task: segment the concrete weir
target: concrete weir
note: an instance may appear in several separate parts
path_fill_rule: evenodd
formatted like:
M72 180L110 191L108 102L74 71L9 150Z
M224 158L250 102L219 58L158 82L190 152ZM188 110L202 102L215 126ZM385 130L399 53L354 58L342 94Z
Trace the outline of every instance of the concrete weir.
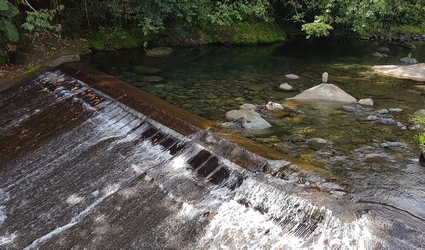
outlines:
M378 230L375 221L366 214L350 220L342 220L326 207L308 201L295 194L298 187L289 179L273 178L263 172L276 166L288 168L288 177L297 173L289 171L295 164L282 159L271 160L253 153L224 139L214 132L214 124L170 105L160 99L138 90L106 74L79 64L62 66L0 93L0 249L374 249L416 246L423 243L414 240L410 242L385 235L384 230ZM388 221L381 221L387 229L392 227Z

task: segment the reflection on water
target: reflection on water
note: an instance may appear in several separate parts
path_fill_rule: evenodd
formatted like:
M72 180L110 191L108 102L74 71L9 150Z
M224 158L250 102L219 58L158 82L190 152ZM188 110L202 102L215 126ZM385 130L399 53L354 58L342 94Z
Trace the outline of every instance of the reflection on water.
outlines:
M416 43L418 48L411 50L391 46L387 58L375 58L370 55L378 45L368 42L360 42L348 44L305 44L301 43L255 47L237 47L215 46L188 48L178 48L172 56L164 58L147 58L141 50L94 53L82 59L93 66L154 94L177 106L218 123L225 122L225 113L245 103L263 105L270 101L287 104L288 108L282 114L265 116L272 125L271 129L255 133L239 130L228 130L229 133L242 133L247 137L283 153L306 161L331 173L333 177L328 181L335 182L346 189L334 193L339 196L341 192L352 195L353 199L364 204L366 208L379 206L382 211L391 210L399 215L406 214L422 223L425 219L425 170L417 161L419 149L414 138L418 131L409 129L409 116L424 106L424 100L420 94L424 86L417 82L377 76L369 69L376 64L399 64L398 59L410 53L420 62L425 61L425 46ZM357 99L370 98L375 102L373 107L357 107L356 111L350 113L337 108L327 108L320 105L292 105L285 100L307 89L321 83L321 76L324 71L329 73L329 83L335 84ZM400 125L392 126L377 124L366 119L379 109L399 108L403 111L387 114ZM296 89L292 92L280 91L278 87L283 83L288 83ZM141 71L139 66L158 68L157 72ZM297 81L286 78L285 74L295 74L301 77ZM275 174L283 179L284 174ZM327 188L315 187L323 190Z

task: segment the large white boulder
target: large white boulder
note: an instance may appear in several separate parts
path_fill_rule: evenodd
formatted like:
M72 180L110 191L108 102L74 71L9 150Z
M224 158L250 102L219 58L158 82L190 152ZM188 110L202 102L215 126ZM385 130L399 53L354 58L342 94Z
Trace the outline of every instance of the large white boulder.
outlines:
M355 103L357 102L356 98L355 98L333 84L323 83L313 87L292 98L293 99L303 101L328 101L334 102Z
M408 65L407 66L401 65L377 65L372 67L372 70L379 74L387 76L390 76L403 79L409 79L422 82L425 81L425 63L418 63L420 64Z

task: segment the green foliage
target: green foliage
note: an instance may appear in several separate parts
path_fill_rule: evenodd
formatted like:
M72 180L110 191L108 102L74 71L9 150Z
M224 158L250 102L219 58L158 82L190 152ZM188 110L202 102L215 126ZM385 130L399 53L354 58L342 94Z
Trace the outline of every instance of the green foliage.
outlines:
M101 27L99 30L91 34L86 38L81 38L80 41L83 41L86 46L87 46L87 50L91 49L96 50L115 49L126 48L132 48L137 47L141 45L141 40L138 42L127 32L122 29L116 27L110 28L105 28Z
M15 25L13 24L12 19L14 17L19 13L19 10L9 2L5 0L0 0L0 31L2 31L3 36L8 40L12 42L18 42L19 38L19 33Z
M390 35L394 27L405 26L415 26L421 23L424 18L425 10L423 6L423 0L410 0L412 1L400 0L325 0L320 1L312 0L290 0L285 2L285 7L291 10L292 20L303 23L302 29L306 32L308 36L327 36L332 29L336 31L340 30L351 31L361 35L369 34L378 31L382 34L386 34Z
M56 15L64 9L64 5L60 5L54 9L41 9L37 11L27 11L26 22L20 26L25 30L29 32L26 34L32 38L38 38L41 34L46 33L52 34L59 36L62 29L62 24L53 24L53 21Z
M411 117L410 115L409 121L414 124L416 124L422 127L425 127L425 116L421 115L412 115ZM418 143L418 145L421 149L425 147L425 132L423 132L415 136Z
M316 16L314 22L305 24L303 24L301 30L307 33L307 38L310 38L311 36L320 37L324 37L328 36L330 32L333 28L332 26L328 24L323 21L323 16Z

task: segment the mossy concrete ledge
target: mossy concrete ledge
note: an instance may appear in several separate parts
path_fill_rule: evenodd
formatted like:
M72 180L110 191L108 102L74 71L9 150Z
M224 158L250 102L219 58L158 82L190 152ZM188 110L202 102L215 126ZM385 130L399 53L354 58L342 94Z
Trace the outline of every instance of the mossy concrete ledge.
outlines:
M21 74L14 77L10 79L4 80L0 79L0 92L5 90L11 87L19 84L23 82L27 81L36 76L53 68L60 66L61 64L80 61L80 54L70 54L62 55L62 54L53 57L47 60L39 62L32 67Z

